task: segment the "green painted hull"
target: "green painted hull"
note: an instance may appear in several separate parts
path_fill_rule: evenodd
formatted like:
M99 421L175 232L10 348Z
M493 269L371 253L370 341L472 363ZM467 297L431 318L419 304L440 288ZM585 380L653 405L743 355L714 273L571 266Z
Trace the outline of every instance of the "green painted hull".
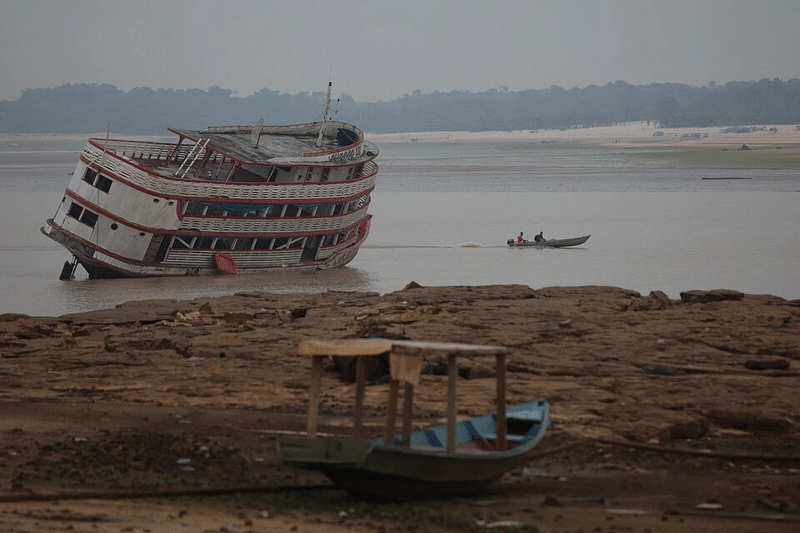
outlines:
M370 441L345 438L308 438L300 436L283 436L278 441L280 458L285 464L322 472L338 486L363 499L376 500L405 500L466 495L484 490L506 472L526 462L525 456L539 443L549 424L549 404L542 400L509 409L509 442L516 445L505 451L487 450L485 446L478 446L479 441L485 444L492 440L492 414L459 423L459 437L457 450L449 453L435 434L441 435L441 426L413 433L411 447L401 446L398 435L396 443L386 444L380 439ZM536 420L524 419L525 433L513 434L511 420L521 421L514 415L533 412ZM437 441L439 445L424 444Z

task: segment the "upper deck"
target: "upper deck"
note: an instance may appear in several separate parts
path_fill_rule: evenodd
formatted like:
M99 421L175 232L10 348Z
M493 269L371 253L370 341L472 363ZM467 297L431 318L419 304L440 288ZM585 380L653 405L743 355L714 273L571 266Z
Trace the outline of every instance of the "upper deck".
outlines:
M349 123L333 121L281 126L264 126L260 124L253 126L216 126L201 130L169 129L180 136L180 143L187 141L200 144L205 150L218 153L241 164L256 165L327 163L334 163L347 159L357 158L364 153L364 136L361 130Z
M356 127L344 122L328 121L287 126L234 126L214 127L203 130L171 130L179 136L178 142L169 143L137 140L90 139L81 156L84 162L152 193L172 197L215 197L246 201L262 200L283 202L327 199L352 198L368 193L374 186L378 167L374 162L379 148L364 139L363 133Z

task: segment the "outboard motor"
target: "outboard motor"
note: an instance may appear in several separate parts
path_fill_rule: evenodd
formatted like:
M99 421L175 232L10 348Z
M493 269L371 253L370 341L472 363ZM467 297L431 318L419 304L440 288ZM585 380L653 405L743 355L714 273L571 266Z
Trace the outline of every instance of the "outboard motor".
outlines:
M513 246L514 244L514 239L509 239L508 238L507 243L509 246Z

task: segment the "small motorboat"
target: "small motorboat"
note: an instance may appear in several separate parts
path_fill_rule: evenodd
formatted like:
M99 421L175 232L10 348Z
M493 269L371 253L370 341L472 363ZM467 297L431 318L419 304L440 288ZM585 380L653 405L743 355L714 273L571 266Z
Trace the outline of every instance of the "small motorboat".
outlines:
M546 248L559 248L583 245L592 235L584 235L584 236L560 239L551 239L540 241L525 241L521 243L518 242L514 239L508 239L507 243L509 247L523 247Z

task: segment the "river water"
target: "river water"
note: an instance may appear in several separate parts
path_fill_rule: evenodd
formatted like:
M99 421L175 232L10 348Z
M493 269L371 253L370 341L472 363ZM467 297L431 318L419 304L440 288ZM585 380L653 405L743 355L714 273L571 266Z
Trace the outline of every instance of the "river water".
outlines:
M522 284L537 288L558 285L612 285L642 292L662 290L674 299L684 290L726 288L749 293L768 293L792 299L800 298L800 164L774 168L685 165L678 157L654 157L654 150L579 146L571 143L473 142L380 144L380 175L370 208L373 218L371 234L354 261L345 268L320 271L277 270L265 273L225 276L88 281L79 266L78 279L65 282L58 279L62 264L72 257L38 230L55 211L84 142L52 138L0 143L0 254L0 312L51 315L113 307L125 301L157 298L188 299L250 291L284 292L359 291L394 292L413 280L422 285L457 285ZM504 244L523 230L529 237L542 230L548 239L592 234L587 244L571 249L513 249Z

